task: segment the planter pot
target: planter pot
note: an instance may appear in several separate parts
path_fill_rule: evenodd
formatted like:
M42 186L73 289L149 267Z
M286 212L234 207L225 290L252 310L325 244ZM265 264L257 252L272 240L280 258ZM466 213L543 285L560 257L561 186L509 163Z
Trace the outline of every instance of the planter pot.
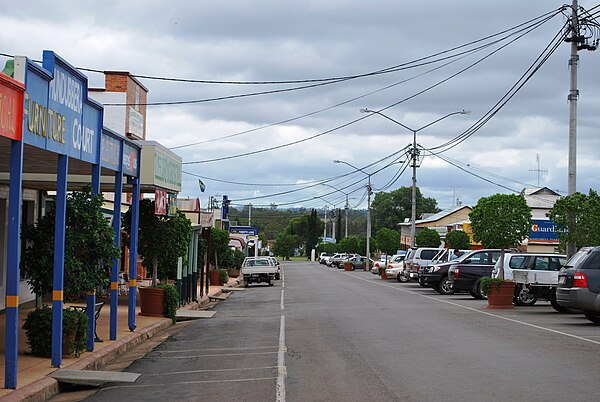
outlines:
M164 301L164 293L163 289L150 287L139 287L140 299L140 306L141 310L140 315L146 316L150 316L161 317L165 316Z
M352 263L344 263L343 266L345 271L351 271L353 270L353 266Z
M515 286L514 282L507 281L502 283L497 287L494 285L490 286L487 296L488 298L488 308L496 309L503 308L513 308L513 302Z
M362 264L363 270L363 271L367 271L366 265L367 267L366 262Z
M385 271L385 269L381 271L381 278L382 280L386 280L388 279L387 275Z
M221 281L221 275L219 271L209 271L209 275L210 285L216 286L220 286L224 284Z

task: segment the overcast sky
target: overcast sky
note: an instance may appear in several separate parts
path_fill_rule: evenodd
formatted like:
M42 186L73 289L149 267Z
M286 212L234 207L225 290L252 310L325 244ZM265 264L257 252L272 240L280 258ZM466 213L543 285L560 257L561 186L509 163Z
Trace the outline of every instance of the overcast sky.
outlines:
M226 194L237 204L321 207L327 203L343 208L345 193L349 194L351 206L365 207L366 174L332 160L341 159L371 175L374 192L411 185L411 169L403 170L406 158L404 148L412 142L412 132L379 115L360 114L361 107L379 111L413 130L420 128L454 111L469 110L469 115L456 114L416 133L424 158L417 172L418 185L425 196L435 198L442 209L452 207L458 201L473 206L480 197L538 185L567 194L568 134L569 44L563 43L494 117L462 142L439 148L468 130L494 108L562 32L568 12L559 13L542 24L541 15L552 16L565 1L414 1L183 1L107 1L23 2L0 11L0 53L40 59L44 49L53 50L75 66L95 69L127 71L135 75L222 81L282 81L350 77L402 66L385 72L293 91L179 105L148 106L147 139L160 142L184 158L182 197L200 197L204 208L209 196ZM586 192L591 188L598 190L600 159L600 52L580 51L577 156L577 191ZM149 90L149 103L199 100L304 86L308 84L235 85L171 82L139 78ZM101 74L87 73L91 87L102 87L105 79ZM582 0L580 6L597 13L598 1ZM530 20L530 32L510 30ZM206 183L206 193L200 194L197 175ZM490 38L447 53L451 49L488 37ZM341 191L316 183L324 181Z

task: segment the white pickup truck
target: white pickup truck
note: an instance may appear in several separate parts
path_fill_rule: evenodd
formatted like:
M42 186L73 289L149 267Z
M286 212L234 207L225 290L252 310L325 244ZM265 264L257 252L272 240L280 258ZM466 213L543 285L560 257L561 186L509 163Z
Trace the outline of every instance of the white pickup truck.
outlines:
M243 283L245 287L248 287L250 283L257 283L266 282L269 286L273 286L276 277L279 273L278 267L267 257L246 257L241 268L241 273L243 277Z
M554 309L560 312L568 312L568 310L561 306L556 301L556 289L558 285L558 276L560 268L566 263L566 256L558 254L514 254L513 259L523 259L522 263L516 264L519 268L512 268L511 276L516 285L515 303L519 305L533 305L538 298L542 298L549 301Z

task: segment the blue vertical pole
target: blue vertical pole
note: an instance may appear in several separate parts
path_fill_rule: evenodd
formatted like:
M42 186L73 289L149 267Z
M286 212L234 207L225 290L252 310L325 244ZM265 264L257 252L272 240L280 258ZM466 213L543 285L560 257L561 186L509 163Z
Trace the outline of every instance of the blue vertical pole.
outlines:
M118 302L119 278L120 258L115 258L112 265L111 278L110 303L110 332L109 336L110 340L117 340L117 322ZM122 172L118 170L115 174L113 222L113 227L115 234L114 245L120 250L121 213L122 186L123 178Z
M63 323L63 300L65 245L66 207L67 178L68 170L68 155L58 155L57 190L55 206L56 210L55 229L54 252L53 288L52 301L52 367L60 367L62 360L62 341L63 335L62 331Z
M137 277L137 257L138 241L139 219L140 184L138 177L132 179L133 186L132 197L131 231L130 248L130 279L129 294L128 317L128 324L130 331L134 331L136 327L136 297L137 285L136 281Z
M5 358L5 388L15 389L17 385L18 341L19 284L20 276L19 269L20 247L21 194L22 188L23 148L22 141L11 140L10 171L8 216L8 248L6 282L6 323Z
M86 295L86 311L88 319L88 324L86 344L86 350L91 352L94 351L95 343L96 324L95 319L96 292L91 292ZM95 196L100 193L100 175L101 167L98 163L92 166L92 191Z

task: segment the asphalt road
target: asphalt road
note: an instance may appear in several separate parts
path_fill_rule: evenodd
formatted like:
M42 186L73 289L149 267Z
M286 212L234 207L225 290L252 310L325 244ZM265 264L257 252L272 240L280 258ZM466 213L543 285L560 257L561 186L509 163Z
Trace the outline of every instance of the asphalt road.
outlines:
M544 301L530 307L520 307L508 310L486 309L487 302L472 299L468 294L442 296L413 282L405 284L382 280L368 272L346 272L314 263L284 263L284 277L273 286L253 285L215 306L216 316L211 319L191 322L147 355L133 363L127 370L143 374L134 385L108 385L90 397L89 401L138 400L312 401L594 401L600 399L597 384L600 373L600 327L592 325L581 315L558 314Z

